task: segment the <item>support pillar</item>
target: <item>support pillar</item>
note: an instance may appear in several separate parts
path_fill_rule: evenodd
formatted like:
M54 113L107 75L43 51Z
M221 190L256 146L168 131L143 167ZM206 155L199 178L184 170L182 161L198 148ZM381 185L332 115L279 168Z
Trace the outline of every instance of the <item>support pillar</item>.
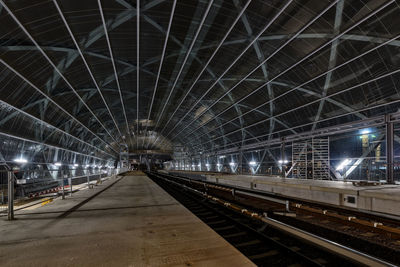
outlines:
M281 160L280 158L281 162L281 175L284 179L285 177L285 165L286 167L285 160L285 140L282 136L281 143Z
M387 114L386 116L385 114L386 130L386 180L388 184L394 184L394 126L390 119L391 119L389 114Z
M14 177L12 171L8 171L8 220L14 220Z
M240 150L239 155L239 159L238 166L240 166L240 170L239 174L243 174L243 152L244 151Z

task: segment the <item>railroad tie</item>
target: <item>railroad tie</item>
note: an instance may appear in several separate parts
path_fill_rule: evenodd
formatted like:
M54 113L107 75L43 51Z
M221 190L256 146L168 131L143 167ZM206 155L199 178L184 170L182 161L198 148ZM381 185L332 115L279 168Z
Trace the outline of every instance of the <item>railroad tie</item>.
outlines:
M270 257L274 256L279 254L279 251L277 250L272 250L262 253L254 255L253 255L247 257L251 260L254 260Z

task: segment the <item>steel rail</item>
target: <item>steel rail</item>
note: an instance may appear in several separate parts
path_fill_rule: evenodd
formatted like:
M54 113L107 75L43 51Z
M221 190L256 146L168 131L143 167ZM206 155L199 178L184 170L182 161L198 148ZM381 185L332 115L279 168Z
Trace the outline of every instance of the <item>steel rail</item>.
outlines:
M290 225L284 223L274 219L262 216L256 212L240 209L240 207L234 208L235 204L226 201L222 199L217 198L175 181L171 181L171 178L166 178L165 176L173 177L172 179L192 181L188 178L182 178L169 175L165 175L157 173L150 173L160 179L170 182L194 192L221 204L226 208L238 210L260 220L277 229L295 236L300 239L309 242L318 247L321 247L330 251L336 254L336 253L349 259L351 259L368 266L396 266L396 265L367 254L357 250L308 232ZM201 181L204 185L209 182ZM221 183L216 185L221 187Z
M161 181L161 186L164 190L166 185L167 189L167 192L176 198L175 194L179 194L178 201L185 206L186 206L188 200L192 203L194 202L209 211L210 210L214 213L223 218L225 222L230 221L229 225L234 225L242 231L248 232L256 240L263 240L260 245L265 244L264 242L271 245L275 248L279 248L281 250L282 256L291 257L297 258L296 259L297 264L299 261L307 266L324 266L317 260L313 259L301 253L301 251L290 246L290 247L279 241L263 233L239 219L233 218L231 214L227 214L221 211L205 202L205 200L210 200L218 205L218 206L225 205L224 209L228 209L236 214L241 213L241 216L246 216L247 218L258 219L257 217L253 218L250 214L257 214L240 208L234 204L219 199L213 196L191 187L162 177L163 176L152 175ZM269 256L266 256L263 261L265 263L270 263L268 260ZM242 252L246 250L243 245L238 249ZM198 199L190 193L194 193L202 198ZM184 188L183 192L175 187ZM251 254L244 253L246 257ZM171 184L177 186L171 188ZM197 216L198 212L192 212ZM235 247L235 243L230 243ZM224 238L224 234L220 236ZM299 240L300 242L304 242L303 240ZM181 201L183 197L184 202ZM208 225L212 228L212 225ZM276 258L276 255L272 256ZM263 267L265 264L261 264ZM274 267L276 264L272 264ZM245 250L241 251L241 249Z

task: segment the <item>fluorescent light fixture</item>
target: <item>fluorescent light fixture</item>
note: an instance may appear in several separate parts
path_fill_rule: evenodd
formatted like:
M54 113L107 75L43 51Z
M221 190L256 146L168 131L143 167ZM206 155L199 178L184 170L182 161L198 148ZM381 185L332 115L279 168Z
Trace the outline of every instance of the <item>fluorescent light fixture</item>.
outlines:
M91 165L86 165L86 168L89 168L90 166Z
M220 159L222 159L226 157L227 156L219 156Z
M58 162L54 163L55 166L62 166L62 163Z
M345 167L351 163L351 160L347 159L343 160L337 167L336 170L339 171L343 170Z
M254 161L250 161L249 164L251 166L255 166L258 164Z
M236 164L234 162L230 162L229 164L230 166L234 166Z
M221 164L219 163L215 164L218 166L221 166Z
M279 160L278 163L281 164L287 164L288 162L288 160Z
M372 132L371 131L371 130L367 128L368 129L363 129L361 130L361 134L366 135Z
M208 167L211 165L208 163L206 163L205 166Z
M74 166L74 167L78 167L80 165L75 163Z
M17 158L13 160L15 161L13 162L24 164L28 162L26 159L22 158Z

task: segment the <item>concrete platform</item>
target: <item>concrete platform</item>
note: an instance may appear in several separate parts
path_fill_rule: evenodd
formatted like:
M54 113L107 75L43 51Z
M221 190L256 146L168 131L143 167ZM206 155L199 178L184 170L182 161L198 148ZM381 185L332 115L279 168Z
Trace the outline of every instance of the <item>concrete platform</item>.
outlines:
M392 215L400 216L400 185L353 186L352 182L336 181L314 180L304 180L289 178L283 178L272 176L231 175L201 172L190 172L180 171L179 175L196 179L198 176L202 180L260 190L280 195L334 205L387 214Z
M2 266L192 266L253 266L255 265L159 187L145 176L128 176L109 180L93 189L83 190L64 200L58 199L47 205L33 210L15 213L17 220L10 222L0 216L0 261Z

